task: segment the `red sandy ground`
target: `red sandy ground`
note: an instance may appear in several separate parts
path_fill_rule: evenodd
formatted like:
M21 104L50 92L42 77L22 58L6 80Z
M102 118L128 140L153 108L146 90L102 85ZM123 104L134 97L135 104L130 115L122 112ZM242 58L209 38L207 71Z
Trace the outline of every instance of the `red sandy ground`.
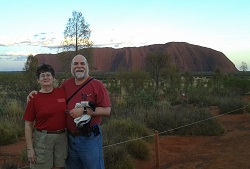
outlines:
M154 169L158 168L163 169L250 169L250 114L246 113L247 114L241 114L233 115L231 114L218 117L226 131L226 133L222 136L159 136L160 167L156 167L155 150L154 144L151 145L152 153L151 159L147 161L136 161L136 169ZM23 137L18 143L5 146L0 146L0 163L6 162L9 160L16 160L20 152L25 149L25 141ZM218 111L217 107L212 107L211 112L216 115ZM21 166L22 166L20 162L16 162Z
M159 146L160 166L156 167L155 149L155 145L151 145L152 153L152 158L148 161L136 161L136 169L157 169L155 168L164 169L250 169L250 114L246 113L247 114L227 115L218 117L226 131L226 133L222 136L159 136ZM211 111L215 114L218 113L218 109L214 107Z

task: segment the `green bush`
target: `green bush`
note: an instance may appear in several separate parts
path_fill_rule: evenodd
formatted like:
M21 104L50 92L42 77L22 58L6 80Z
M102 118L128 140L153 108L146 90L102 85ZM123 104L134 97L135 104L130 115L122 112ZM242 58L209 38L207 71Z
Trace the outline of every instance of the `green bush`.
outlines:
M23 150L19 153L19 157L20 161L24 164L29 164L28 157L27 159L28 154L27 156L27 150L25 150L27 149Z
M245 113L250 113L250 106L248 102L246 105L245 103Z
M150 135L151 132L149 128L147 128L145 124L136 122L136 119L127 118L124 118L120 119L111 119L104 124L103 123L102 129L103 127L103 139L104 145L116 144L117 143L121 142L126 141L140 137L146 136Z
M0 135L1 135L5 137L0 137L0 145L4 145L13 143L17 141L18 139L18 137L20 137L24 135L24 121L22 120L22 116L24 111L19 102L15 101L10 101L4 106L3 111L0 116Z
M187 99L188 103L191 103L199 106L200 107L205 107L218 105L220 103L220 99L226 96L228 96L230 95L227 90L228 89L216 87L212 87L211 89L207 87L194 87L189 90L187 94Z
M129 155L126 149L125 150L123 146L114 146L116 147L112 147L104 148L104 156L105 168L108 169L135 169L135 166L133 158Z
M0 166L0 169L18 169L18 167L15 163L14 165L14 162L6 162Z
M161 110L154 109L150 109L147 118L147 126L153 130L158 130L156 131L162 132L171 129L173 125L174 127L175 122L171 110L159 111Z
M224 113L234 114L243 113L244 102L239 98L226 98L222 99L218 107L219 107L219 110L220 114L226 114Z
M126 148L131 156L136 159L141 160L146 160L150 159L150 148L147 142L143 140L139 139L139 140L132 141L126 144Z
M216 119L212 119L212 114L211 116L210 112L203 108L191 108L187 107L187 108L182 107L178 108L179 107L175 108L163 111L163 110L159 111L159 110L155 111L155 113L150 113L148 120L148 127L163 133L168 134L190 135L221 135L224 133L224 129L221 126Z
M3 122L1 122L0 127L0 136L1 134L0 141L0 145L5 145L15 143L18 139L18 135L14 128L11 128L13 127L5 123L4 125Z
M250 80L248 78L232 77L227 79L224 82L224 87L230 90L231 93L235 93L242 94L248 93L250 90Z
M181 135L196 135L215 136L222 135L225 131L218 121L218 119L214 118L213 117L207 109L201 108L180 108L182 109L178 109L178 113L177 117L179 124L178 126L181 128L177 129L175 133Z
M142 90L138 90L134 91L133 95L130 94L125 96L124 100L126 101L127 107L128 108L132 109L138 107L150 108L150 107L154 106L157 102L155 101L156 99L155 93L151 90L147 90L141 89Z

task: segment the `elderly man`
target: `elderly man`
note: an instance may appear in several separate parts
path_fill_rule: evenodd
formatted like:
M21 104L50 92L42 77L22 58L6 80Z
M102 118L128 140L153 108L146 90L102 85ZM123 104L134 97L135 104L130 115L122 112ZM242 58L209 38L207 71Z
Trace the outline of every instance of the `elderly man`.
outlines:
M108 92L102 82L98 80L94 79L89 76L89 68L88 63L86 59L83 55L76 55L73 59L71 65L71 72L73 77L66 80L63 83L60 87L64 89L66 94L67 102L68 100L67 107L68 111L66 121L67 119L68 139L68 156L66 160L66 169L104 169L104 164L102 148L102 132L100 127L101 121L101 116L109 116L111 111L111 106L109 97ZM85 125L85 129L83 131L79 131L74 120L76 118L83 115L83 113L91 116L90 124ZM79 104L83 101L88 101L94 104L96 108L75 108L77 103ZM78 92L77 90L81 87L82 87Z

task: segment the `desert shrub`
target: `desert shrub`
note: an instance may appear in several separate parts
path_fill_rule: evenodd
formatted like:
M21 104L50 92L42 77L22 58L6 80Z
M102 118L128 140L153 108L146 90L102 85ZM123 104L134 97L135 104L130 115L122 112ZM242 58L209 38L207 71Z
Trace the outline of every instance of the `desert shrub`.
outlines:
M200 106L204 107L209 105L209 97L208 99L209 94L208 90L203 87L194 87L190 89L187 94L188 100L189 103L193 103Z
M132 141L126 144L126 148L131 156L136 159L141 160L148 160L150 157L150 148L147 142L141 139L137 139L139 140Z
M148 120L148 127L163 133L168 134L193 135L219 135L223 134L224 130L218 122L217 120L213 119L212 120L212 115L207 110L199 108L192 108L186 107L188 108L179 107L181 108L175 108L167 110L161 111L157 110L156 112L152 113L150 113Z
M187 97L188 103L191 103L199 106L200 107L205 107L218 105L220 102L221 97L228 96L229 94L227 90L223 88L214 87L211 89L203 87L194 87L196 88L191 88L189 92L187 93Z
M130 156L124 147L120 146L114 146L116 147L112 147L104 148L104 156L105 168L108 169L135 169L135 166L133 158Z
M19 154L19 158L22 164L27 164L28 166L29 162L27 156L27 150L25 149L26 150L22 150Z
M3 145L13 143L17 141L18 139L18 137L20 137L24 135L24 123L22 119L22 116L24 111L22 107L19 102L15 101L10 101L3 107L3 111L0 116L0 135L4 136L5 137L0 137L0 145Z
M232 114L243 113L244 102L239 98L223 98L225 99L221 99L221 101L218 107L219 107L219 110L220 114L228 113Z
M245 113L250 113L250 105L246 104L245 107Z
M18 167L15 163L14 165L14 162L6 162L0 166L0 169L18 169Z
M10 118L16 119L20 121L19 119L22 119L22 116L24 112L23 106L21 106L20 102L19 102L16 100L8 100L10 101L6 101L8 102L4 105L2 114L0 115L4 115Z
M231 93L244 94L249 92L250 90L250 83L249 79L245 78L236 77L232 77L227 79L224 81L224 87L230 90Z
M175 122L173 118L171 110L161 111L160 111L156 109L153 109L149 110L147 121L147 126L152 129L160 132L168 130L172 128L173 125L174 127Z
M123 118L116 118L107 120L102 126L103 134L104 149L105 163L105 168L116 169L125 169L129 168L133 169L134 165L133 158L147 159L150 153L150 151L147 144L143 142L139 141L138 142L132 139L142 138L141 137L147 136L145 140L149 141L152 139L148 138L151 133L150 129L143 123L136 121L136 119L121 117Z
M177 90L176 89L172 89L170 90L169 90L167 94L167 99L168 97L169 103L170 101L172 105L175 105L181 103L181 99Z
M214 86L209 90L211 90L211 94L214 96L222 97L226 97L230 96L230 93L228 89L223 87Z
M18 132L15 131L15 127L14 129L12 126L5 122L1 122L0 127L0 135L3 137L0 137L0 145L5 145L9 144L14 143L18 140Z
M150 132L149 128L147 128L145 124L141 123L138 123L135 119L127 118L124 118L120 119L111 119L104 124L103 123L102 129L103 127L103 137L104 145L108 145L117 143L121 142L126 141L140 137L146 136L150 135L151 130Z
M178 110L178 113L177 118L180 120L176 120L179 122L179 127L176 128L175 133L175 134L184 135L204 135L208 136L221 135L225 132L223 127L220 124L217 119L213 117L207 109L201 108L192 108L190 109L182 108Z
M157 102L154 100L156 100L156 96L154 92L155 91L150 90L146 90L142 89L140 90L135 90L132 96L129 92L126 96L125 94L124 100L126 101L127 107L128 108L142 107L147 108L154 106Z

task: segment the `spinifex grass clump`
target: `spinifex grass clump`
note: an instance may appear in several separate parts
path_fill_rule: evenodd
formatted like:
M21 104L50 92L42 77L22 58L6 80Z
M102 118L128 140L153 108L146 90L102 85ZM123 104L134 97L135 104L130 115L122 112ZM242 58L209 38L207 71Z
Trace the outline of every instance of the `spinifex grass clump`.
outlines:
M143 123L139 123L135 120L137 119L125 118L121 119L111 119L104 124L103 125L103 138L104 144L105 146L115 144L122 142L131 140L142 137L151 135L152 133L150 129L146 127L147 126Z
M164 134L185 135L219 135L223 134L224 130L215 118L212 118L212 116L209 111L203 108L196 108L188 107L186 108L182 107L178 107L180 108L165 109L164 111L158 110L153 113L148 114L148 127L149 127L164 133Z
M0 115L0 135L5 137L0 137L0 145L4 145L13 143L17 141L19 137L23 136L24 134L24 123L22 119L22 116L24 111L23 109L17 101L10 101L4 106L3 111Z
M137 139L139 140L132 141L126 144L126 148L131 156L136 159L141 160L146 160L150 159L150 152L151 154L150 148L147 142L141 139Z
M16 169L19 167L17 165L12 162L6 162L0 166L1 169Z
M183 108L175 112L176 116L177 116L178 126L176 126L175 134L182 135L193 135L214 136L218 136L223 134L224 133L224 129L219 123L217 118L214 118L208 110L203 108L193 108L187 109Z
M240 98L226 98L222 99L218 107L219 107L219 113L222 114L226 113L230 114L234 114L243 113L244 103Z
M112 118L107 121L103 125L103 136L104 146L105 164L105 168L110 169L134 169L134 163L133 159L148 159L150 156L150 150L146 142L152 140L148 136L152 135L152 131L148 128L147 128L145 124L137 121L139 119L128 118L130 117L124 118ZM146 137L144 140L140 140L145 136Z
M135 169L135 166L133 158L129 155L128 151L123 147L125 146L112 146L114 147L110 147L104 148L104 154L105 168L108 169Z

